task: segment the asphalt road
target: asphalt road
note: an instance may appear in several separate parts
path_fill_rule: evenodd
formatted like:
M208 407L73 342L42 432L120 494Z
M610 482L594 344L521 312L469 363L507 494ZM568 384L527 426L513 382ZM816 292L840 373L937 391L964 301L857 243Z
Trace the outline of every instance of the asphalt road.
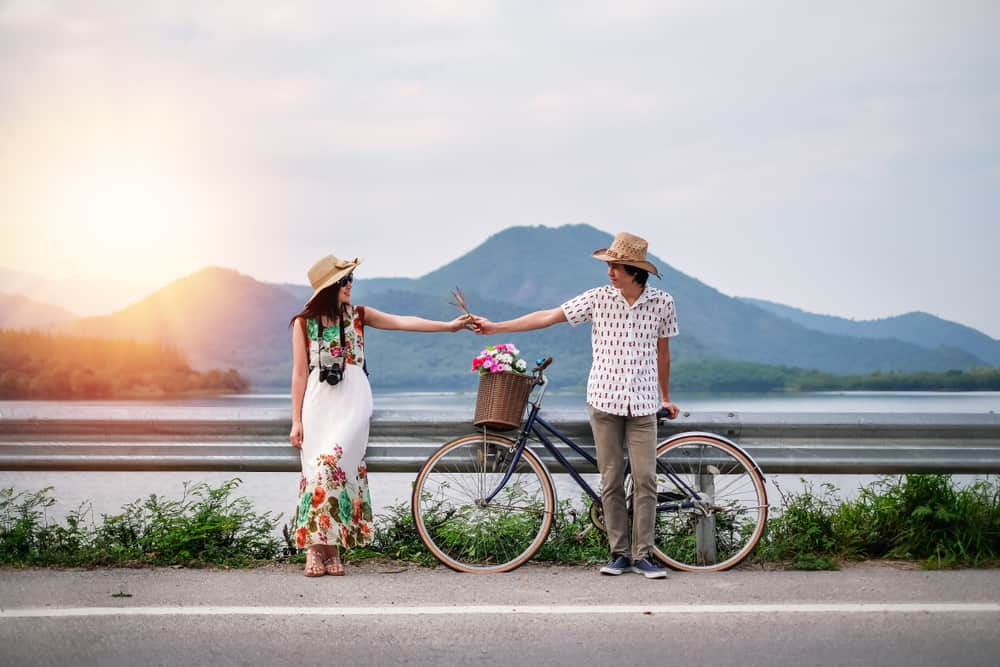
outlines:
M157 570L0 570L0 665L252 665L263 664L438 665L443 664L580 665L997 665L1000 659L1000 570L933 572L871 564L820 573L744 570L708 575L674 574L666 581L648 581L636 575L601 577L592 568L529 566L505 575L477 576L388 564L350 565L348 577L305 579L296 568L278 566L250 571Z

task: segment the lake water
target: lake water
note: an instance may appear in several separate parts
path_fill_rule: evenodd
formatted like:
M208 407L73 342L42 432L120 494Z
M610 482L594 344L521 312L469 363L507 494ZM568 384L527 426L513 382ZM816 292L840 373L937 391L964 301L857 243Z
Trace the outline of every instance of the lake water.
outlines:
M838 413L842 412L905 413L1000 413L1000 392L826 392L789 395L675 395L675 402L688 412ZM151 494L179 498L184 481L204 481L217 486L237 473L185 472L84 472L60 471L38 472L0 471L0 486L29 491L52 485L57 504L50 510L50 517L57 518L89 501L95 515L117 513L124 504ZM283 419L289 416L290 397L272 394L156 402L128 401L58 402L34 401L0 401L0 420L15 418L60 419ZM375 395L375 420L455 421L469 419L474 411L475 393L379 393ZM248 497L259 510L287 516L296 504L298 473L242 473L239 494ZM415 474L371 474L371 486L377 514L396 503L408 501L410 484ZM545 400L545 414L554 419L587 419L582 394L547 394ZM860 486L876 479L872 476L829 475L809 477L813 484L830 482L839 488L841 497L852 497ZM803 488L798 476L773 475L768 477L771 503L780 501L775 482L788 492ZM556 475L560 498L579 498L580 492L566 475ZM963 475L958 481L967 482L977 478Z
M1000 413L1000 392L882 392L860 391L789 394L735 394L731 395L675 394L673 399L683 410L693 412L756 412L787 413L860 412L895 413ZM167 401L0 401L0 418L77 419L209 419L227 420L284 419L290 415L290 396L283 394L246 394L210 398ZM475 392L390 392L374 394L374 420L460 420L470 418L475 406ZM587 419L583 394L550 393L544 399L544 413L554 419Z

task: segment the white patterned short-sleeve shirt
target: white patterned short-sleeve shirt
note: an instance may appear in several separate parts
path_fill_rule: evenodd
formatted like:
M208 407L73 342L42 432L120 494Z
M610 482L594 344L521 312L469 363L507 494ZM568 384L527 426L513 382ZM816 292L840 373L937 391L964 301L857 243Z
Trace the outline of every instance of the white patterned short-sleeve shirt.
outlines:
M591 321L593 360L587 386L587 403L597 409L615 415L643 416L655 413L660 408L657 360L657 339L677 335L678 331L674 300L667 292L647 286L631 307L617 288L607 285L589 290L566 302L561 307L569 323L574 326Z

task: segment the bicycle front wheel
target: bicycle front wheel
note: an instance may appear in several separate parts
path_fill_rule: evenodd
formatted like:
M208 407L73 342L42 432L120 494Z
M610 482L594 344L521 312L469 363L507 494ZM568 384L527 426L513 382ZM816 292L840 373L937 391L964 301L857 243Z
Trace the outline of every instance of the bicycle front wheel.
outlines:
M509 480L493 499L487 503L486 497L496 489L509 469L516 444L508 438L491 434L478 434L463 437L445 444L426 461L418 474L412 496L413 517L421 540L437 559L454 570L472 573L492 573L512 570L530 559L547 537L553 521L555 498L551 479L540 459L526 447Z
M762 535L767 515L766 487L763 477L751 459L737 446L716 435L693 433L677 436L660 444L657 450L657 509L654 540L654 554L671 568L687 571L716 571L728 569L743 560L754 548Z

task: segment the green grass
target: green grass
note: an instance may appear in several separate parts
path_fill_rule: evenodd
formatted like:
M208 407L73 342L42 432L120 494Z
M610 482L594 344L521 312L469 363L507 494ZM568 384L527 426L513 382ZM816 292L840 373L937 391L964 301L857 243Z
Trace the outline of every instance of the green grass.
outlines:
M756 553L758 560L786 562L793 567L805 569L829 569L837 567L837 560L886 559L920 560L926 568L995 566L1000 563L1000 477L993 476L965 487L958 487L948 474L910 474L884 477L862 489L857 498L849 501L834 501L835 487L826 484L818 494L809 483L800 494L782 494L783 507L769 520L766 533Z
M802 493L781 493L781 507L773 507L764 536L751 558L758 563L777 563L800 569L836 569L843 560L884 559L920 560L927 568L1000 566L1000 477L994 476L960 489L948 475L886 476L863 488L855 500L838 501L834 486L805 484ZM48 515L55 502L50 487L31 492L0 488L0 566L135 566L164 565L246 567L276 560L302 561L302 553L274 538L280 517L257 513L247 499L233 496L241 481L235 478L217 487L186 483L178 500L154 495L128 503L120 513L95 517L87 504L68 514L62 522L52 521ZM609 553L605 534L591 525L587 497L582 507L561 501L550 536L533 559L542 562L589 564L604 561ZM373 544L346 552L346 561L385 557L430 566L437 563L419 540L408 502L400 502L375 517ZM488 526L499 538L516 539L518 529L531 530L499 518Z
M118 566L167 565L242 567L273 559L278 551L278 543L274 536L276 521L269 513L257 514L247 499L231 495L241 482L235 478L214 488L206 484L185 484L181 498L174 501L154 495L127 504L119 514L103 515L97 521L87 504L70 513L63 523L52 522L47 511L55 504L50 487L33 492L15 492L13 488L0 489L0 564L19 565Z

